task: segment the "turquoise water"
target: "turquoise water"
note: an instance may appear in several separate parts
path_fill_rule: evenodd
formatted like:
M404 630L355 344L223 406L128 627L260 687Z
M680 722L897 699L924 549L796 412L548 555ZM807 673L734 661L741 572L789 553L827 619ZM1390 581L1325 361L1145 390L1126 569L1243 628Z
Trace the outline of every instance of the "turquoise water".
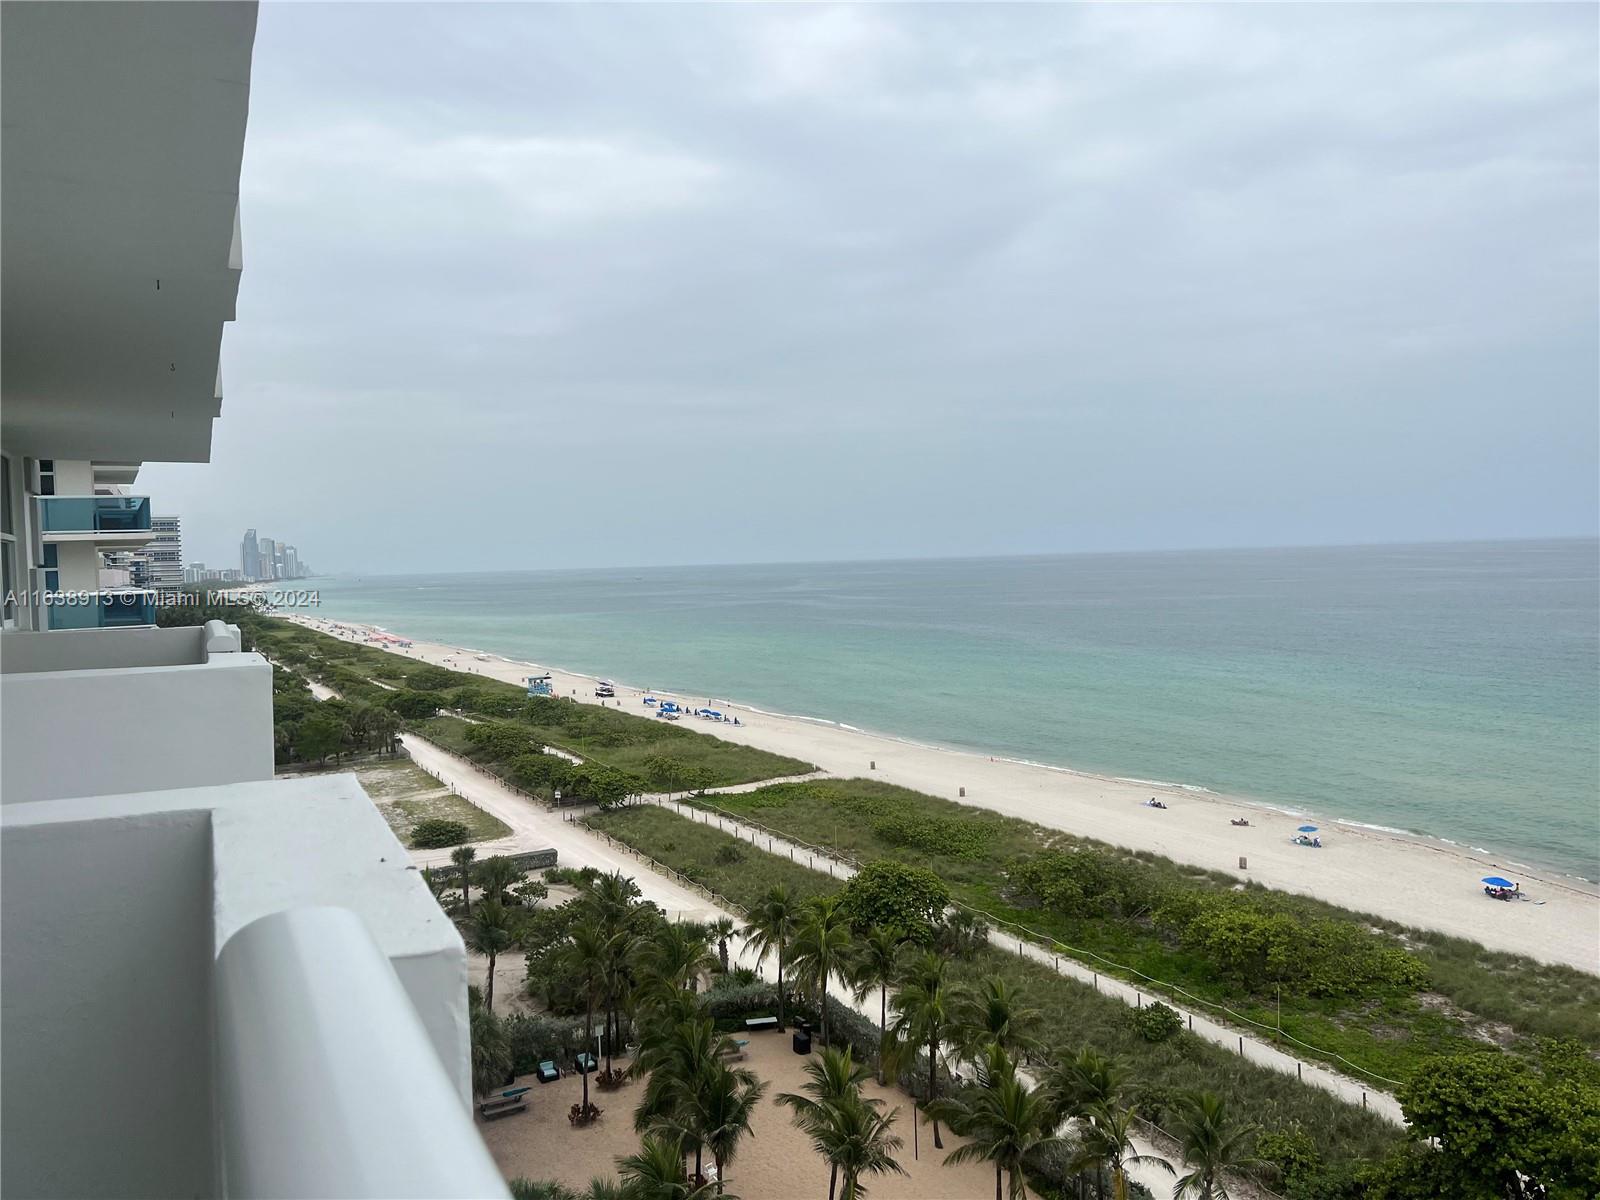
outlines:
M389 577L320 580L323 616L375 623L412 635L695 695L715 696L924 741L1123 776L1180 783L1318 814L1437 835L1526 862L1600 879L1600 541L1563 541Z

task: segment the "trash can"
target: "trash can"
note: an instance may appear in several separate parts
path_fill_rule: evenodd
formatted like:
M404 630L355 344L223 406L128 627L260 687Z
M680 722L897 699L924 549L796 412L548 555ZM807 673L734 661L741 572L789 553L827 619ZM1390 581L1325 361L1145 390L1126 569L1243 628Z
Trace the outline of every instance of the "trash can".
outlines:
M793 1052L798 1055L808 1055L811 1051L811 1035L803 1025L795 1030L792 1037L792 1044Z

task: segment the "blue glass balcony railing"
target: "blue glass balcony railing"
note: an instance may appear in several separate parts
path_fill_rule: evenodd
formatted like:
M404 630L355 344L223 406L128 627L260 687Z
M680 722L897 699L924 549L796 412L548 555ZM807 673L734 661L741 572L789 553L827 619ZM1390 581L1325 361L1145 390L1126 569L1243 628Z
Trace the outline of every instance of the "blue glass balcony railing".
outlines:
M148 497L115 496L72 496L68 497L43 497L39 498L40 528L42 532L84 533L147 532L151 527L150 502Z
M153 591L131 590L111 592L87 593L74 596L60 595L47 605L48 629L55 630L105 628L154 625L156 617L156 596Z

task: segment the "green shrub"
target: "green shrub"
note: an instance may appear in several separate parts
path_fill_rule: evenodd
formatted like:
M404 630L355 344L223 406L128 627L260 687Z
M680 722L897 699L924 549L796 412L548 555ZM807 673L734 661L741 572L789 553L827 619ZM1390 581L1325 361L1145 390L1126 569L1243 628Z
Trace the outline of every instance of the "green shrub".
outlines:
M949 889L934 871L887 860L880 860L863 866L847 883L841 893L842 906L847 918L857 930L876 927L891 931L896 937L928 944L933 938L936 926L950 902Z
M449 689L460 681L460 674L445 668L430 666L423 666L408 673L405 679L409 688L416 691L433 692Z
M714 852L713 861L719 865L734 865L744 860L744 855L740 847L735 843L730 842L721 846Z
M874 835L890 845L916 848L932 854L971 859L981 857L993 841L994 831L991 827L969 820L933 817L914 813L900 813L882 817L872 822L871 828Z
M421 821L412 828L410 844L413 849L429 849L456 846L466 843L469 833L467 825L461 822L447 819L432 818Z
M1161 1002L1157 1001L1135 1009L1133 1016L1133 1024L1137 1033L1147 1041L1155 1043L1163 1042L1181 1030L1184 1024L1183 1019L1176 1010Z
M438 697L421 692L404 690L388 694L385 703L387 707L401 717L411 720L420 720L430 718L439 711Z
M501 1022L510 1046L512 1070L518 1076L532 1072L540 1061L554 1061L565 1069L585 1044L582 1020L553 1017L546 1014L516 1013L503 1018Z

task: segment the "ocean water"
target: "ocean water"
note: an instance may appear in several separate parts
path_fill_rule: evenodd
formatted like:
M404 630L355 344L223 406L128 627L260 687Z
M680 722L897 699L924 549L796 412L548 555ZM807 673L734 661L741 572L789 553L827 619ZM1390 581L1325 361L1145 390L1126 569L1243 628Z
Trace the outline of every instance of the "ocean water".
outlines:
M1493 543L340 578L319 580L322 616L374 623L411 635L683 693L722 698L923 741L1125 777L1183 784L1318 815L1431 834L1523 863L1600 879L1600 541L1569 540Z

